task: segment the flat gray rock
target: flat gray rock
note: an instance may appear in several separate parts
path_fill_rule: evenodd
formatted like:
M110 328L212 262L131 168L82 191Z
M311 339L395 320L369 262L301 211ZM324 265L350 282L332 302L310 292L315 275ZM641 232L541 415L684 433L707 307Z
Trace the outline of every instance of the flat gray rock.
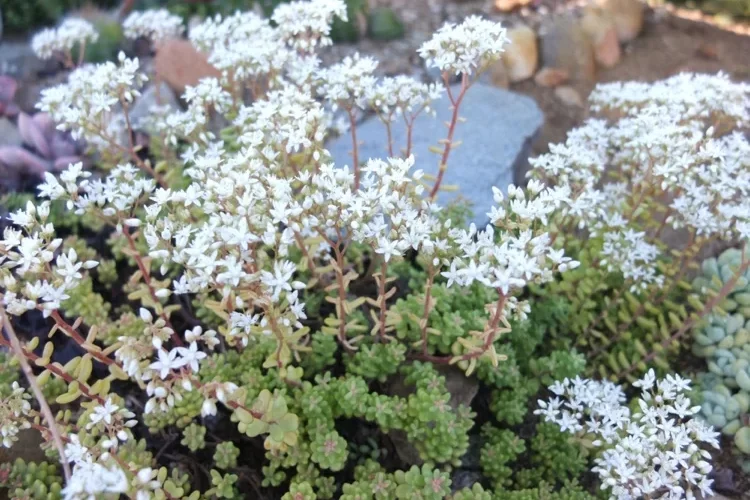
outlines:
M171 88L164 82L160 82L158 86L153 84L147 87L143 92L141 96L137 98L129 113L129 117L135 128L139 128L142 121L150 115L151 108L155 106L166 106L171 111L179 109L178 100Z
M468 91L461 105L460 114L466 121L458 124L453 139L463 143L451 152L443 184L457 187L457 191L441 191L438 195L438 203L445 204L457 199L471 201L474 216L472 220L480 228L488 223L487 213L493 204L492 185L505 191L514 180L514 173L527 162L533 138L543 123L543 115L533 99L510 91L476 83ZM446 95L435 104L436 118L423 113L416 121L413 134L414 169L422 169L425 173L437 176L440 157L428 149L447 136L446 122L450 121L452 113L449 100ZM357 125L360 163L370 158L383 158L387 156L387 137L384 125L376 118L371 118ZM330 142L327 147L337 165L352 165L350 135L345 134ZM406 146L406 128L401 119L393 123L394 151L399 152ZM459 87L452 87L455 96Z

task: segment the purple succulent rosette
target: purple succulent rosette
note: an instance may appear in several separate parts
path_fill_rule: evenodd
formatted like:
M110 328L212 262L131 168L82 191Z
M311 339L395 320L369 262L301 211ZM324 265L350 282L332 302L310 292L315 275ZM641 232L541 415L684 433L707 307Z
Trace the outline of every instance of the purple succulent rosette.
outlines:
M19 170L41 178L45 172L58 171L65 169L68 165L82 161L83 148L81 143L72 139L69 133L57 130L50 116L45 113L37 113L32 116L19 111L17 125L25 146L0 146L0 162L11 168Z

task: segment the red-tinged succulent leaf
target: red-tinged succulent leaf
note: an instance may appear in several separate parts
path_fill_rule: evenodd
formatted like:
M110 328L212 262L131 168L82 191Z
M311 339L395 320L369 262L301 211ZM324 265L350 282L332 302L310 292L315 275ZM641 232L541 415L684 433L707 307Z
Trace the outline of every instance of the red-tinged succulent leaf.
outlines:
M30 174L35 175L41 178L51 167L50 163L28 151L21 147L15 146L2 146L0 149L0 162L11 168Z
M78 153L75 142L68 136L58 132L52 136L51 147L53 158L57 158L69 156L74 156Z
M18 129L25 143L31 146L45 158L50 159L52 153L49 142L45 136L43 131L35 121L26 113L20 113L18 119Z
M44 135L48 142L51 142L52 138L55 134L56 130L54 121L52 119L47 113L40 112L36 113L32 116L32 119L37 126L41 129Z
M70 164L74 164L80 162L81 158L78 156L66 156L57 158L54 162L54 170L58 172L67 169Z
M4 75L0 75L0 102L8 103L12 101L15 95L17 88L17 84L16 80L10 77Z

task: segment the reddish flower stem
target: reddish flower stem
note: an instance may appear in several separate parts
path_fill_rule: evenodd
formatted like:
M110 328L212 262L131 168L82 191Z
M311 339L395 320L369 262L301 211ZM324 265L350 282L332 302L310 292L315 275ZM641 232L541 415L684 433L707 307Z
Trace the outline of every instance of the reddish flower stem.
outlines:
M502 316L506 300L506 296L501 293L497 303L497 308L488 326L489 333L486 338L481 350L476 351L462 355L455 361L466 361L480 357L487 352L492 345L498 332L498 325ZM414 354L409 356L412 359L426 361L441 364L451 364L456 357L454 356L442 356L422 354Z
M354 174L355 178L354 183L354 191L358 190L360 182L360 167L359 160L358 141L356 131L356 124L353 107L347 110L350 122L350 128L353 150L352 150Z
M151 283L151 276L144 263L140 254L137 249L132 235L127 228L123 228L123 232L128 242L129 247L133 253L133 257L136 261L137 265L148 288L150 296L156 304L161 304ZM178 347L184 345L181 339L172 326L170 320L162 309L159 316L164 320L166 324L172 330L171 339Z
M452 117L449 126L447 139L445 139L444 148L440 162L438 175L434 186L429 196L430 201L434 201L436 197L443 179L447 166L448 159L453 147L453 139L456 127L459 117L459 109L462 101L469 87L469 80L466 74L462 75L461 88L457 98L453 97L448 81L448 74L444 72L443 77L453 109Z
M69 480L71 476L71 471L68 463L65 457L65 452L63 442L54 416L39 385L27 360L23 349L12 325L6 314L4 307L0 304L0 320L10 340L11 347L16 356L21 364L22 370L29 383L31 389L40 407L41 412L47 422L51 434L56 447L58 451L66 480Z

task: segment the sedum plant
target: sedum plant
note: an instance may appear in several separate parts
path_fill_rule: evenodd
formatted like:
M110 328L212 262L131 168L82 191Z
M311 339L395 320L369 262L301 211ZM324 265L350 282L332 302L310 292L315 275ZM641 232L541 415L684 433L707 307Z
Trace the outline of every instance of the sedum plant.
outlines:
M553 241L581 263L581 267L536 292L543 296L567 296L571 303L573 322L562 326L562 342L574 342L593 360L589 368L613 380L633 380L653 365L666 372L690 330L719 305L750 265L750 260L744 252L733 274L726 277L728 285L704 301L692 294L689 279L698 267L698 256L717 241L730 242L747 238L750 182L747 139L740 131L748 121L748 85L732 83L726 76L681 74L655 84L619 83L601 85L591 94L592 110L600 114L569 133L566 143L551 146L549 153L533 159L530 176L567 190L573 202L563 201L559 210L550 216Z
M732 277L743 258L738 249L728 249L717 258L710 258L702 262L702 273L692 282L696 292L703 295L714 296L729 283L732 289L714 313L708 316L694 331L693 354L706 359L708 371L700 375L701 416L723 434L732 437L735 446L740 455L740 462L744 470L750 470L750 391L750 299L750 271L745 271L744 275L732 285Z
M657 381L653 368L641 379L632 384L642 390L639 398L632 406L626 405L626 397L621 388L610 382L576 378L557 382L548 388L555 396L548 401L539 400L539 408L535 412L564 431L573 434L589 448L596 450L595 466L592 470L600 477L602 488L611 488L611 497L619 499L642 498L694 498L694 494L711 495L713 479L708 478L712 468L708 460L711 455L700 447L702 442L718 449L718 434L701 420L690 418L701 410L692 406L686 393L690 387L690 381L675 374Z
M190 32L191 39L223 73L186 91L187 110L155 119L152 132L175 150L163 160L141 156L134 142L128 111L145 79L136 61L120 55L117 62L79 67L62 85L44 91L40 105L63 129L99 151L104 174L94 175L76 162L58 176L47 175L39 195L49 201L31 201L11 215L2 239L3 325L9 339L0 341L27 367L29 389L19 386L2 403L11 409L6 442L10 446L16 429L34 425L50 443L49 455L63 465L66 499L107 493L176 498L235 498L246 476L236 453L215 440L216 425L261 450L264 487L288 487L290 494L327 497L351 488L377 489L381 483L336 485L334 474L351 469L343 419L362 421L383 434L402 433L424 464L391 472L392 493L399 498L441 498L450 494L449 466L459 463L466 451L474 414L465 404L454 405L438 366L456 364L468 375L501 363L498 347L512 320L523 321L530 309L518 296L528 282L542 283L577 264L551 246L544 225L537 223L562 194L534 183L529 191L512 188L508 199L497 189L494 224L482 232L442 216L433 201L442 179L428 189L411 156L354 161L351 168L334 168L323 145L331 120L327 105L345 110L353 123L375 100L375 60L357 56L322 69L314 51L330 43L330 21L345 14L345 4L332 0L287 4L274 13L275 24L249 13L210 19ZM421 53L446 74L463 74L461 95L468 91L479 72L499 56L506 39L500 25L470 17L463 25L444 27ZM117 289L117 284L98 271L106 260L83 245L62 239L50 219L51 203L62 203L78 217L94 217L108 234L104 247L116 262L124 299L99 303L92 278ZM419 253L425 283L415 298L420 305L415 338L408 341L396 334L403 316L394 307L394 268L407 251ZM486 287L471 311L473 326L435 344L431 318L440 281L446 281L443 291ZM213 465L202 481L170 466L158 450L140 447L142 437L177 428L171 447L198 456L214 445ZM377 104L384 116L417 115L437 96L437 88L395 78L384 85L408 88L397 100ZM62 28L37 38L37 49L65 56L79 40ZM22 344L10 319L38 314L51 331ZM219 112L230 118L226 145L206 129L208 115ZM67 387L55 397L57 415L37 390L61 379ZM451 152L459 102L443 148L441 173ZM394 376L402 376L408 391L400 396L381 385ZM63 362L54 339L61 337L79 352ZM204 324L185 305L185 296L199 300ZM122 109L124 124L109 120L114 106ZM374 285L375 294L355 292L364 283ZM252 105L242 103L244 88L255 96ZM307 298L319 311L308 318ZM185 164L166 169L179 156ZM147 24L142 17L128 25ZM34 392L38 405L28 404Z
M190 40L222 74L185 89L186 110L155 110L144 124L155 147L146 152L136 143L129 111L146 81L137 61L121 54L115 62L77 67L63 84L44 91L39 106L63 129L98 153L96 171L75 162L57 176L47 172L38 196L10 214L0 245L2 344L21 367L28 381L2 396L4 446L12 446L20 429L38 430L62 480L43 484L47 491L72 499L124 495L137 498L239 498L250 488L270 498L535 498L588 499L596 496L581 480L591 459L590 450L558 428L529 416L530 400L555 380L577 377L585 368L585 356L566 340L566 324L578 322L579 304L559 280L580 266L568 253L587 254L562 235L567 223L596 231L602 247L586 267L604 270L635 293L646 294L667 283L655 269L637 267L655 252L615 218L629 198L608 197L612 208L584 220L589 201L606 198L590 177L591 162L563 162L566 175L531 180L526 187L493 188L495 202L487 228L466 227L461 208L443 208L434 203L454 147L462 100L484 69L499 57L507 40L501 25L475 17L441 28L418 52L450 82L457 75L461 85L446 96L454 108L444 137L435 137L439 175L427 180L407 141L404 156L393 155L393 144L384 145L385 158L359 158L356 123L366 113L374 112L388 129L394 119L405 119L408 128L442 96L442 88L402 77L377 79L375 60L356 54L326 68L316 52L331 43L331 21L347 16L342 0L285 3L268 20L247 11L208 19L190 31ZM716 118L741 120L735 107L745 88L712 76L710 101L697 101L695 115L722 105ZM352 145L352 165L334 165L324 146L336 111L348 119ZM471 444L478 436L483 442L478 456L486 482L453 491L453 469L472 459ZM156 15L133 17L127 32L153 38L176 29L173 17ZM747 215L729 198L716 217L726 236L746 230ZM736 158L743 138L717 139L729 152L717 168L724 176L742 177L744 163ZM457 382L479 385L489 397L490 417L477 429L477 406ZM372 444L397 448L387 469L350 451ZM586 132L578 134L582 158L604 149L620 162L619 124L609 135L612 150L592 144ZM63 29L45 35L49 49L64 56L73 38ZM623 109L632 95L602 88L599 100ZM654 106L678 106L660 101L661 83L645 89ZM228 121L226 129L212 132L208 122L219 113ZM624 121L658 113L645 102ZM604 491L617 496L619 484L603 483ZM62 206L79 221L77 225L58 213ZM538 160L538 169L553 168L550 158ZM686 313L680 330L697 321ZM39 487L24 479L19 490Z

